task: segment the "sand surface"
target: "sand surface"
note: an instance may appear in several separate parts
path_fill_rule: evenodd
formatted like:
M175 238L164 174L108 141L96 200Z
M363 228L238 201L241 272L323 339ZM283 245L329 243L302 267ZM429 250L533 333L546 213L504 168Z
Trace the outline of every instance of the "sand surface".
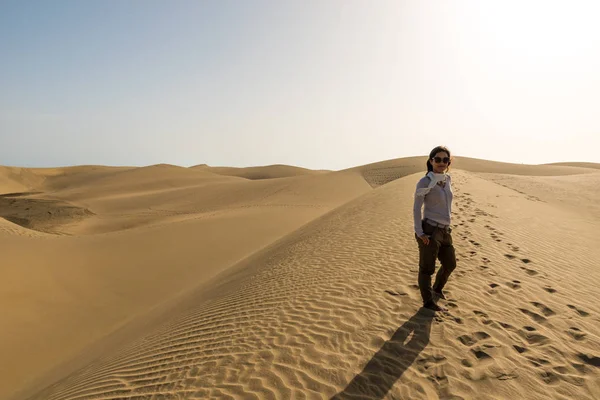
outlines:
M35 169L0 166L0 252L2 256L0 288L0 399L8 399L432 399L599 399L600 391L600 304L597 299L600 282L600 200L600 165L587 163L520 165L457 157L451 172L454 181L453 236L459 263L447 286L446 315L422 311L417 282L418 253L411 223L414 186L423 174L423 156L384 161L339 171L315 171L284 165L244 168L197 166L186 168L165 164L142 167L85 166Z

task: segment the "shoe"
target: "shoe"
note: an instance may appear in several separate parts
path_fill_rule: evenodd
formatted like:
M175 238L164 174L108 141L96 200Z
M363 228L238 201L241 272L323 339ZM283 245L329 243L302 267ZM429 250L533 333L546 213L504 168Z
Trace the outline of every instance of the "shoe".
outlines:
M436 312L445 312L449 311L447 309L436 304L432 301L429 301L423 305L423 307Z
M439 299L447 300L442 290L438 291L436 290L432 290L432 294Z

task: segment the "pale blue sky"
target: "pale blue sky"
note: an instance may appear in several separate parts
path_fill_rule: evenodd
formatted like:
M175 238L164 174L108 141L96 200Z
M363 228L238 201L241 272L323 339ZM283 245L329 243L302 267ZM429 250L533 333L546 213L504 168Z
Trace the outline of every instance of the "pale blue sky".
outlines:
M512 162L600 161L600 7L597 2L507 1L282 1L141 1L50 1L0 0L0 165L33 166L58 166L84 164L147 165L158 163L245 166L281 163L312 168L338 169L394 158L426 154L437 144L447 145L458 155Z

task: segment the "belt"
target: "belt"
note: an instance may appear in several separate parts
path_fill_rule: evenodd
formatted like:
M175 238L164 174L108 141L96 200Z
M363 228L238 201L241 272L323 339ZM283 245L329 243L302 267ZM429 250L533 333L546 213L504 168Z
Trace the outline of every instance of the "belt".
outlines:
M425 219L424 222L432 226L441 228L445 230L448 230L450 227L450 225L445 225L429 219Z

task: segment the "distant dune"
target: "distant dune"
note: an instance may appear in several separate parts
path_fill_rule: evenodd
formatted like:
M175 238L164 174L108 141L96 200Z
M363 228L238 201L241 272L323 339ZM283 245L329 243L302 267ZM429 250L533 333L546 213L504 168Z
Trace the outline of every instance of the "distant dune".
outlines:
M276 165L249 167L244 168L232 167L212 167L204 164L189 167L193 169L202 169L215 174L230 176L235 176L253 180L266 179L270 179L288 177L305 175L323 173L332 171L319 170L315 170L285 165Z
M459 264L448 285L448 314L433 315L421 310L417 282L418 254L412 226L412 206L415 184L425 173L425 157L408 157L334 171L316 171L284 165L242 168L198 166L187 168L164 164L141 167L86 166L51 168L0 167L0 249L3 259L0 286L0 398L9 400L110 399L300 399L598 399L600 392L600 307L597 301L600 251L595 235L600 225L600 172L594 163L510 164L456 156L451 173L454 181L453 236Z
M545 176L554 176L590 173L588 168L575 166L551 165L535 165L517 164L489 161L480 159L463 157L456 157L451 167L453 169L460 169L472 172L493 173L498 173L516 175ZM388 183L394 180L420 171L424 171L427 158L422 156L388 160L351 168L348 170L359 171L372 186L375 187Z
M547 164L545 165L558 166L569 166L585 168L591 168L600 169L600 164L598 163L575 162L574 162L565 162L561 163L555 163Z

